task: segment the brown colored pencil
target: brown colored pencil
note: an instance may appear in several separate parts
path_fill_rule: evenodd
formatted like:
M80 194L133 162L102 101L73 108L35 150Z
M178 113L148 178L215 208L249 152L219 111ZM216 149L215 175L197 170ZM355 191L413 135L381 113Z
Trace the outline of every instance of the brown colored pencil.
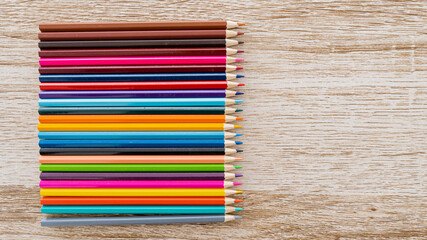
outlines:
M168 30L164 31L109 31L87 32L42 32L38 34L39 39L43 41L51 41L74 40L116 40L149 39L204 39L227 38L234 37L238 35L242 35L244 33L227 30Z
M150 30L195 30L218 29L229 29L244 25L245 24L229 21L218 20L216 21L163 21L141 22L104 22L68 23L41 23L39 26L40 31L44 32L67 31L127 31Z
M79 74L102 73L183 73L187 72L191 73L202 72L230 72L241 69L243 68L231 65L128 65L126 66L61 66L43 67L39 67L39 74Z
M47 49L39 51L39 57L45 57L43 58L54 57L99 57L108 56L112 57L117 56L216 56L233 55L244 51L229 48L221 47L208 47L206 48L122 48L100 49Z

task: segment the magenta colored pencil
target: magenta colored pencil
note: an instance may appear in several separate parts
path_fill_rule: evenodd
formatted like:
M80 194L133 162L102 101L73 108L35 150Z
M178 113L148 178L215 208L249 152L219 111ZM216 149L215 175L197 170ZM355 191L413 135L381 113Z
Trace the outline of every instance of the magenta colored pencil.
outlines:
M64 181L46 180L42 180L39 184L41 188L224 188L231 187L236 185L240 185L240 183L231 182L223 181L141 181L137 180L131 181L76 181Z
M243 61L243 59L239 59L225 56L159 56L157 57L86 57L64 58L40 58L39 62L41 66L72 66L105 65L168 65L177 64L181 65L186 64L224 64Z

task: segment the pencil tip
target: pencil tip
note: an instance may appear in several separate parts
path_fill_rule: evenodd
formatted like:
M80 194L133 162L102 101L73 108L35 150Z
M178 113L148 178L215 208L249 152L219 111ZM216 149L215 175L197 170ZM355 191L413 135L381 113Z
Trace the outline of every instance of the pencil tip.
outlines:
M243 217L241 216L234 216L235 219L241 219Z
M241 92L236 92L235 96L236 95L243 95L245 93Z
M236 78L240 78L244 77L244 75L240 75L238 74L237 73Z
M235 208L235 211L240 211L244 209L241 208Z
M238 145L243 144L243 142L237 141L234 142Z
M239 32L236 34L240 35L244 35L244 32Z
M242 112L244 110L242 109L236 109L235 112Z
M245 26L247 24L243 23L238 23L240 22L236 23L239 25L237 26Z
M240 62L244 61L244 59L236 58L235 60L236 62Z
M236 152L242 152L244 151L240 149L236 149Z
M244 53L244 50L237 50L237 53Z
M243 177L243 175L241 174L235 174L235 177Z
M242 100L235 100L235 103L242 103L244 101Z
M242 136L242 134L236 133L235 137L236 136L237 137L238 136Z
M236 66L236 70L242 70L244 68L242 67Z
M243 120L243 117L236 117L236 120Z
M241 169L243 167L239 166L234 166L235 169Z
M245 86L245 84L243 83L239 83L238 86Z
M238 44L243 44L245 42L243 41L238 41Z
M237 199L235 199L234 202L235 203L243 202L243 200Z
M237 190L236 193L239 194L243 193L243 191Z
M243 126L239 125L234 125L234 128L241 128Z
M233 182L233 184L234 186L241 185L243 184L238 182Z
M239 161L244 159L243 158L235 158L235 161Z

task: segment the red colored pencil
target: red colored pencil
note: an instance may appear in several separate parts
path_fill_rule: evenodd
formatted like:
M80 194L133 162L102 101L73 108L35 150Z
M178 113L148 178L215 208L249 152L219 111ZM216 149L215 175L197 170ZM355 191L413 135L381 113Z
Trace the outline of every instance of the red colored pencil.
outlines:
M225 197L65 197L43 196L41 200L41 205L226 205L235 203L242 202L242 200Z
M171 81L163 82L160 81L156 82L84 82L50 83L40 83L40 90L107 90L154 90L177 89L226 89L235 87L240 86L244 86L244 84L227 81Z

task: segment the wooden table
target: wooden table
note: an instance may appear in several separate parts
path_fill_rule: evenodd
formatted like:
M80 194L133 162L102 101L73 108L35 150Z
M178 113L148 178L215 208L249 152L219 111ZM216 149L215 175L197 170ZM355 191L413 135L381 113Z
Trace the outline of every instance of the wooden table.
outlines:
M427 53L426 20L427 6L426 1L318 1L311 3L300 1L162 1L85 1L63 0L36 1L5 0L0 6L1 135L1 208L0 239L85 239L108 238L244 239L427 239L427 153L427 82ZM243 47L245 62L244 113L244 149L243 174L244 204L243 219L232 223L154 226L109 226L66 228L42 228L38 191L37 98L38 87L37 26L39 22L174 20L219 19L238 20L246 23Z

